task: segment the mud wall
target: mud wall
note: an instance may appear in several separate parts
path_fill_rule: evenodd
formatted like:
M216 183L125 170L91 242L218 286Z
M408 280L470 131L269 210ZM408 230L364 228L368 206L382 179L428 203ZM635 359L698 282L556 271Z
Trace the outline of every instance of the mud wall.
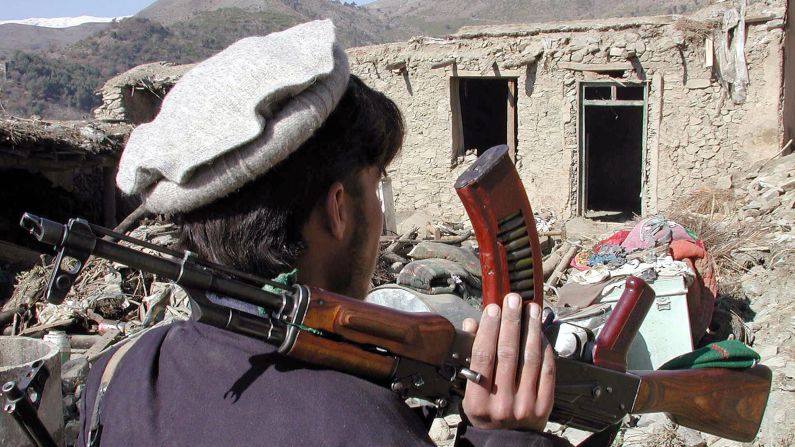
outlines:
M580 197L579 90L580 82L603 80L624 82L637 81L648 83L642 202L644 213L661 211L688 191L704 186L730 187L732 174L744 172L751 163L778 153L783 133L781 110L783 21L769 18L748 23L745 53L750 81L745 102L735 104L728 89L721 84L714 62L709 67L709 28L719 25L716 18L700 22L684 22L675 16L640 19L620 19L608 22L572 22L557 25L466 28L447 39L415 38L408 42L349 49L352 72L396 101L405 116L407 133L402 153L390 168L398 220L418 211L452 220L464 220L464 212L452 187L454 180L477 157L470 155L452 169L453 125L451 78L458 76L503 77L517 80L516 117L516 165L534 208L548 208L563 218L578 214ZM628 65L629 69L605 70Z

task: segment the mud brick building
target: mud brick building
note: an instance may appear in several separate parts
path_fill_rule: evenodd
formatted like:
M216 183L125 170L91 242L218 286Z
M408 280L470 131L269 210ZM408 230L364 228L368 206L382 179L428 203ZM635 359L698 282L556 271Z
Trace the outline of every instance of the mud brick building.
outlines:
M727 188L752 165L776 155L795 132L795 118L792 113L795 95L784 79L795 79L795 57L788 57L793 47L785 18L788 6L786 0L719 2L690 16L656 16L553 23L466 27L445 38L415 37L408 41L347 49L353 73L397 102L405 117L407 133L403 150L389 171L398 222L416 212L458 222L466 217L452 186L457 176L490 146L507 143L534 207L552 210L562 220L575 216L617 218L661 212L692 190L706 186ZM163 96L189 67L150 63L115 77L103 89L103 104L96 112L97 119L137 124L154 118Z
M631 215L660 212L689 191L704 186L731 187L732 176L742 175L751 164L777 154L788 139L783 122L783 88L785 48L784 1L719 3L692 16L665 16L521 25L465 27L447 38L416 37L406 42L355 48L348 51L353 72L374 88L394 99L404 113L408 131L402 153L390 169L398 219L418 211L452 220L466 219L452 186L455 179L481 152L496 144L509 145L533 207L552 209L560 218Z

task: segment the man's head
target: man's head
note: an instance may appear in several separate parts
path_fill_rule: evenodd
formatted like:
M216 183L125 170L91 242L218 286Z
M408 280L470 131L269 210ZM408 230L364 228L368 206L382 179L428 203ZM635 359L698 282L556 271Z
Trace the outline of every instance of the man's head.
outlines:
M363 296L373 271L381 226L380 206L375 195L378 181L402 144L403 124L400 112L391 100L367 87L352 75L341 101L322 126L294 153L263 175L233 193L210 204L176 217L183 227L182 242L184 247L209 260L268 277L299 267L299 280L337 292Z

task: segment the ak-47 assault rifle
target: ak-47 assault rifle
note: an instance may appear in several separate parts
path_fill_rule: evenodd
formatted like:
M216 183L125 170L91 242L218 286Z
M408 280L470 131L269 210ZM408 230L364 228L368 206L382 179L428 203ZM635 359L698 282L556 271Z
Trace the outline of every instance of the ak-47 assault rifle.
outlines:
M408 313L364 302L305 285L284 286L250 274L202 260L189 252L180 252L141 241L79 219L71 219L66 225L25 213L20 224L43 243L55 246L58 252L46 295L48 302L61 303L91 254L169 279L188 291L194 320L250 336L277 346L279 353L313 364L353 374L383 385L406 397L420 397L442 407L463 393L466 380L480 382L480 374L468 368L474 336L454 328L443 316L429 313ZM771 370L761 365L743 370L714 369L624 372L626 351L655 296L649 287L637 278L630 278L623 296L595 343L593 364L562 358L556 360L555 401L551 421L598 433L616 426L627 413L668 412L680 424L734 440L751 441L756 435L766 406L771 380ZM504 173L501 153L482 156L468 171L466 185L475 186L481 179L494 186L500 180L487 177ZM495 235L501 241L494 247L504 255L512 250L503 246L513 242L514 257L518 256L514 246L531 243L535 228L526 238L511 230ZM265 318L213 303L212 296L227 297L264 308ZM509 275L490 263L491 275ZM267 283L283 292L273 293L261 289ZM538 286L525 296L541 298ZM131 245L159 252L162 256L145 253ZM522 214L525 225L533 215Z

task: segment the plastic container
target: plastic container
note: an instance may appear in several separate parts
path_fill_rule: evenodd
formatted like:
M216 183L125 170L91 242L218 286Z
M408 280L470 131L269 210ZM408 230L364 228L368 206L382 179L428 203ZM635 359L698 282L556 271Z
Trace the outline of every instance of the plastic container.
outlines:
M53 344L36 339L23 337L0 337L0 385L12 380L18 380L36 360L42 360L49 371L50 375L46 383L38 413L39 417L55 441L57 445L64 445L63 404L61 389L61 366L59 351ZM0 416L0 446L33 446L12 417L3 412Z
M60 353L60 360L62 365L70 359L71 347L69 342L69 338L65 331L55 330L51 330L43 337L43 341L51 343L57 347Z

